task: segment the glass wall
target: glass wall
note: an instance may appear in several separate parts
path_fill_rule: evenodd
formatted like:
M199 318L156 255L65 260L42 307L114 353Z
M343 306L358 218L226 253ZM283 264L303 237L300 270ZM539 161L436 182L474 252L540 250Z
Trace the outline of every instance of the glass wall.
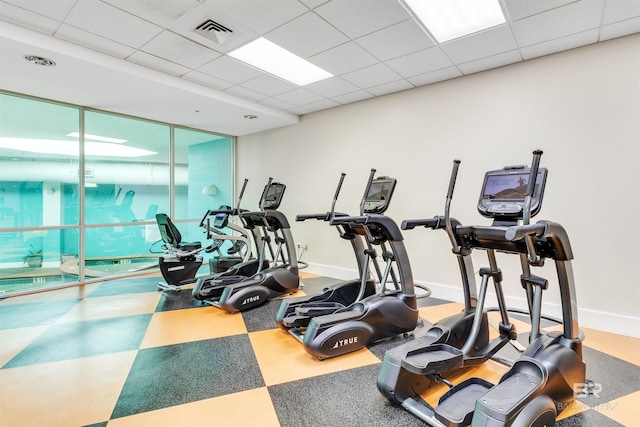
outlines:
M162 245L155 221L155 213L167 213L174 219L185 240L205 240L199 223L206 210L233 203L233 138L124 116L28 98L0 92L0 281L0 297L4 294L156 270Z

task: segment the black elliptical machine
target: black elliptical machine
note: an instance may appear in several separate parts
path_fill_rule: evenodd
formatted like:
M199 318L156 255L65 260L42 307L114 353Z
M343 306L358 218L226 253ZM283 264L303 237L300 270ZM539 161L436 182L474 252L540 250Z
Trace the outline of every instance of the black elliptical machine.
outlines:
M333 216L329 223L334 226L344 226L363 237L367 245L365 252L366 261L362 270L361 283L365 283L369 275L369 260L374 265L379 281L379 290L375 293L333 313L312 317L303 334L296 334L309 354L320 360L352 352L365 347L372 342L410 332L416 328L419 318L412 274L401 231L392 218L383 215L389 204L396 182L395 178L383 177L374 178L376 170L372 169L360 206L360 216ZM375 247L380 248L385 265L383 271L376 261L377 257ZM389 289L387 285L390 278L395 288Z
M265 303L272 298L294 293L298 290L300 281L298 264L295 249L295 245L288 221L285 215L277 209L281 202L286 186L270 179L264 189L259 205L260 211L248 212L244 210L240 213L245 229L252 230L261 230L260 234L261 248L258 261L254 264L257 270L249 276L239 275L227 275L211 278L199 286L194 287L193 294L196 299L202 300L207 304L220 308L231 313L247 310ZM271 257L271 261L266 260L267 250ZM277 244L274 251L272 244L273 240ZM269 264L268 268L261 267Z
M350 305L360 300L376 293L376 283L365 269L373 252L367 247L365 236L358 233L347 224L340 224L335 226L341 238L350 242L357 260L359 278L340 282L324 289L321 293L308 296L295 297L283 299L276 315L276 323L281 329L290 333L302 342L302 336L310 321L314 317L333 313ZM349 216L345 213L335 212L335 205L346 174L342 172L329 212L316 214L301 214L296 216L296 221L303 221L314 219L329 222L336 216Z
M240 203L248 180L245 179L238 201L237 207L233 209L228 206L222 206L216 210L208 210L200 221L199 226L204 229L208 240L212 240L211 244L204 248L200 242L182 242L181 234L168 216L163 213L156 214L156 220L162 239L164 256L159 258L159 265L164 281L158 283L158 289L176 292L187 287L196 286L209 278L230 275L242 275L249 276L257 270L257 260L252 258L251 244L248 238L246 230L229 221L230 217L238 215ZM203 251L209 253L214 252L218 255L209 260L211 274L199 277L195 277L203 262L203 258L197 255ZM226 251L227 255L223 254L221 248L226 241L232 241L232 246ZM253 233L254 242L261 238ZM232 234L228 234L224 229L229 229Z
M531 168L520 166L486 172L478 207L481 215L494 219L491 226L463 226L450 218L449 209L459 161L455 161L447 199L444 225L460 260L475 249L486 250L490 267L480 269L481 283L470 328L465 314L470 307L467 300L464 314L449 317L435 324L423 337L387 351L377 381L378 389L388 400L401 406L430 425L438 427L468 426L488 427L509 426L554 426L557 412L574 398L574 385L585 382L585 365L582 359L582 339L578 328L573 277L571 265L572 253L567 233L560 224L545 220L529 225L530 218L539 212L548 170L538 167L542 151L535 151ZM519 255L523 272L520 281L526 292L531 323L530 343L496 385L480 378L471 378L455 385L446 379L447 375L479 364L491 358L504 362L493 355L516 335L515 327L510 323L501 285L502 274L496 263L495 251ZM542 293L548 286L547 279L531 274L531 267L541 267L546 259L552 259L555 263L562 302L562 332L542 333L540 329ZM484 304L489 278L494 282L501 320L499 327L500 336L488 342L486 310ZM434 382L443 382L450 387L434 408L419 397Z
M230 210L222 209L208 211L201 224L206 220L208 230L210 217L214 216L214 229L219 229L219 225L230 227L237 233L228 237L221 236L217 232L213 245L209 248L213 248L217 245L216 240L230 239L235 242L227 252L230 257L214 258L210 259L210 270L212 274L204 275L194 279L192 294L195 299L204 300L211 298L222 281L233 283L252 276L258 272L269 267L269 261L260 255L263 249L261 227L248 226L243 220L243 228L229 222L228 217L237 216L242 220L242 213L247 211L241 209L240 206L248 181L245 179L237 201L236 207ZM257 257L252 257L251 244L246 233L251 234ZM239 258L233 255L238 248L244 252L240 262L235 262Z

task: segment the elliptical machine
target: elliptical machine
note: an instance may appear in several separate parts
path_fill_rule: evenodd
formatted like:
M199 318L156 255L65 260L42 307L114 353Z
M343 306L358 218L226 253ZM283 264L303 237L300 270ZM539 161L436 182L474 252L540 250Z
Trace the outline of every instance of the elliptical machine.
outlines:
M156 214L156 219L164 245L163 252L167 255L159 258L159 266L165 282L158 282L158 289L176 292L184 288L199 284L208 278L240 274L248 276L254 273L258 267L256 259L251 257L251 245L245 230L229 221L230 216L238 215L240 205L248 180L245 179L235 210L227 206L222 206L217 210L208 210L199 223L199 227L204 228L208 240L212 238L212 244L203 249L201 242L186 243L181 241L181 236L177 228L166 214L162 213ZM196 278L199 268L203 265L203 258L197 255L203 251L207 253L217 252L219 256L210 259L210 271L216 273ZM227 257L222 254L221 248L225 241L233 242L232 246L227 251ZM252 233L255 243L260 239L260 234ZM226 227L236 234L228 234L223 231ZM243 253L241 257L235 256L239 253ZM210 217L214 217L213 223Z
M370 343L386 338L413 331L417 326L419 318L412 274L402 235L396 223L390 218L382 214L387 208L397 181L388 177L379 177L374 180L376 170L372 169L360 206L360 216L333 216L330 221L331 226L345 226L362 236L367 244L364 267L362 271L361 283L365 283L369 274L369 260L375 260L377 256L374 246L382 249L382 256L386 266L382 272L377 263L373 263L379 279L380 288L376 293L332 313L311 318L305 332L291 330L292 334L300 340L308 353L320 360L348 353L365 347ZM394 285L394 289L387 289L387 283L390 278Z
M553 426L559 408L574 398L574 385L585 381L585 365L582 359L582 341L578 327L573 276L571 266L572 253L567 233L561 225L550 221L539 221L531 226L528 221L540 210L547 171L538 167L542 151L535 151L531 168L521 166L486 172L478 207L481 214L494 220L491 226L462 226L451 220L448 207L451 199L459 162L455 163L448 194L445 224L456 254L465 257L473 248L487 251L490 266L480 270L482 281L471 326L464 322L464 329L454 315L437 323L421 338L387 351L377 381L378 390L391 402L398 404L430 425L438 427L465 426ZM511 339L516 337L515 327L510 323L501 286L502 273L496 264L495 251L519 255L523 272L520 279L527 296L531 321L530 344L495 386L482 378L471 378L454 386L445 377L450 373L482 363L490 358ZM542 292L548 285L547 280L531 274L530 266L541 267L547 258L555 262L562 301L563 331L542 334L540 327ZM494 281L501 319L500 337L486 343L486 312L484 304L489 278ZM420 394L426 391L432 382L444 382L451 389L441 396L437 406L432 407L421 399Z
M363 235L358 233L347 224L335 225L341 238L347 240L351 243L358 264L359 278L340 282L324 289L321 293L313 295L283 299L276 315L276 323L278 327L292 334L302 342L301 338L310 321L314 317L333 313L350 305L360 300L376 293L376 284L365 269L368 264L372 253L366 245L366 241ZM329 212L317 214L301 214L296 216L296 221L303 221L314 219L329 222L336 216L349 216L344 213L335 212L335 205L346 174L342 172ZM388 207L390 196L386 201Z
M293 238L286 216L281 212L276 210L280 205L286 186L269 178L268 182L263 191L259 206L261 210L252 212L242 211L241 216L245 228L256 232L262 230L260 239L262 246L256 266L257 270L251 276L237 275L225 275L208 278L206 282L202 280L194 287L193 294L195 298L203 300L207 304L212 305L231 313L242 311L264 304L271 298L297 292L300 282L298 265ZM266 257L267 249L271 257L271 268L261 268L268 264ZM275 252L272 246L272 235L276 245Z

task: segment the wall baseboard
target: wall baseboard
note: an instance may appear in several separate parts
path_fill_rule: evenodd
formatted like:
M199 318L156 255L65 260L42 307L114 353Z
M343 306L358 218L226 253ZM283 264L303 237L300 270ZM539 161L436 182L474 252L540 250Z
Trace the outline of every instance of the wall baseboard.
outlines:
M582 308L578 308L579 326L637 338L640 338L640 318ZM426 286L431 290L431 297L454 302L463 302L463 294L460 287L420 281L415 283ZM314 274L321 275L343 280L348 280L358 277L357 270L312 263L309 263L309 267L305 271ZM561 304L543 302L542 312L546 315L557 318L562 318ZM506 297L506 302L509 307L520 309L527 309L526 298ZM497 306L495 294L487 293L486 307L492 307Z

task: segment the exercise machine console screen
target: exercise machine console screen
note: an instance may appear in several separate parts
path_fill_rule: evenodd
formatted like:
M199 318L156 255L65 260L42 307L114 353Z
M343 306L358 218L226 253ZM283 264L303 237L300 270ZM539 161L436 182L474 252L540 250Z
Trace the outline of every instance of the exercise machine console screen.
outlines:
M520 167L508 168L486 172L478 205L478 211L484 216L493 218L498 217L504 217L522 219L524 211L525 198L530 174L530 168L522 166ZM547 175L547 168L539 168L531 202L531 216L537 215L541 207Z
M363 214L381 214L385 212L388 207L397 182L395 178L385 177L378 177L372 181L366 195L363 207Z
M261 201L260 206L263 210L276 210L279 206L282 200L286 186L280 183L271 183L264 187L263 196Z

